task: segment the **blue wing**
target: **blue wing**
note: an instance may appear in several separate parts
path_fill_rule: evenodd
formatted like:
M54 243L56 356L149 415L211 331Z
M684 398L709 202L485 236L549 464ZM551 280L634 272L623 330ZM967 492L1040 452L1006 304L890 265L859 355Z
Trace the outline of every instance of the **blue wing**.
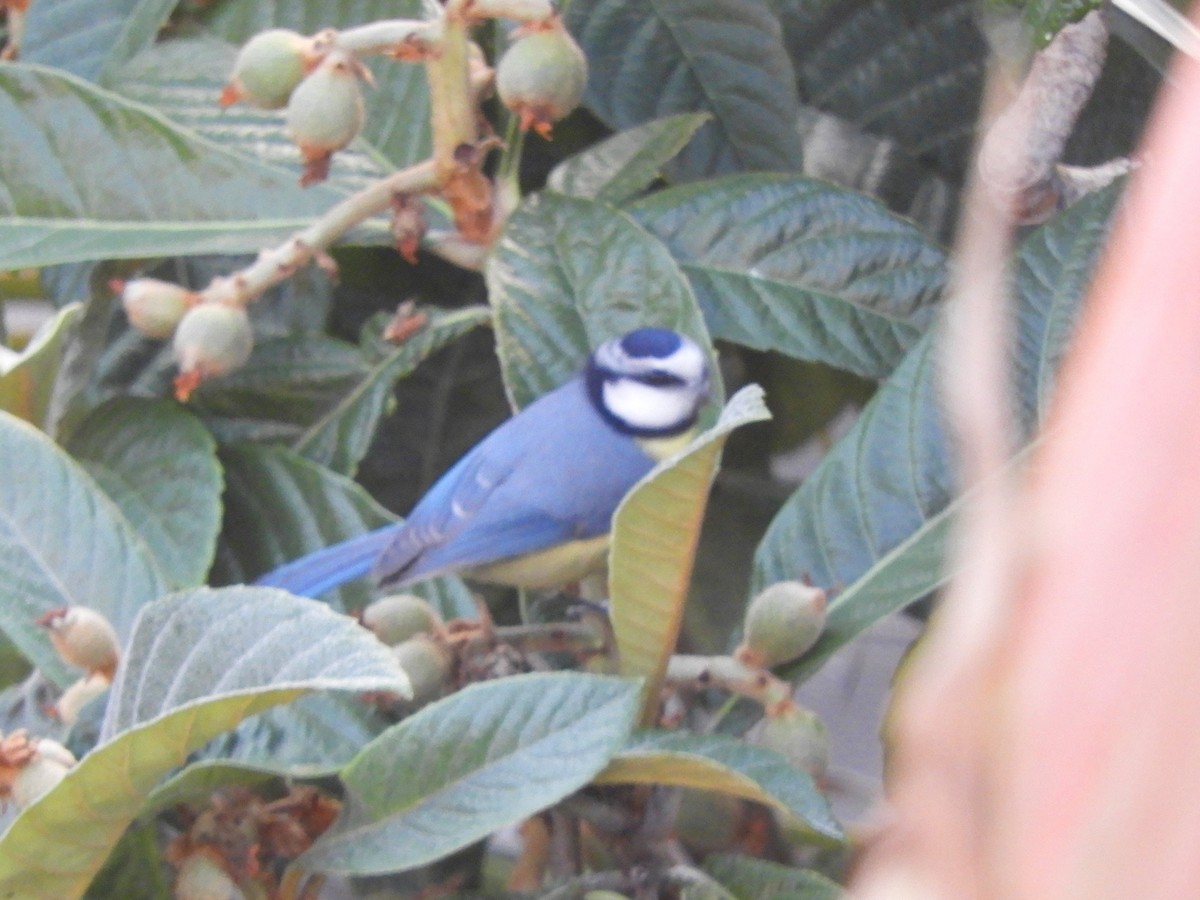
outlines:
M283 588L297 595L315 598L347 582L367 575L380 552L403 525L393 524L322 549L281 566L256 580L255 584Z
M494 431L455 466L424 497L378 559L373 571L380 582L400 585L452 571L468 569L546 549L568 541L599 536L609 531L612 513L630 487L653 467L653 461L632 439L617 433L595 411L579 378L546 395Z
M256 584L282 587L300 595L313 597L371 572L383 583L398 585L516 557L574 540L598 536L608 532L612 515L623 496L654 464L631 438L616 433L595 411L579 378L544 396L494 431L446 473L422 499L404 524L390 525L310 554L260 577Z

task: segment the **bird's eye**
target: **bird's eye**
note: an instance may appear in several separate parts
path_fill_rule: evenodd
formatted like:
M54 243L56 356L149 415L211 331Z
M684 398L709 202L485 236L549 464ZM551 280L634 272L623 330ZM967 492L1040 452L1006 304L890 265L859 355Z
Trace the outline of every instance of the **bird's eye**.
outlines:
M636 379L645 384L656 387L662 387L677 386L683 384L683 380L676 375L665 371L657 370L637 375Z

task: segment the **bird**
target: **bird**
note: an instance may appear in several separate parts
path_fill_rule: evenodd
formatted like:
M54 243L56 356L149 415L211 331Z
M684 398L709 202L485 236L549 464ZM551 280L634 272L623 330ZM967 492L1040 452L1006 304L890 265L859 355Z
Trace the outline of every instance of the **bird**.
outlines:
M695 434L701 409L710 398L710 373L706 354L692 338L665 328L643 327L601 343L589 356L583 370L500 425L457 462L423 496L406 519L301 557L257 579L256 584L283 588L300 596L317 597L351 580L371 575L380 588L397 588L454 573L478 581L531 589L562 588L604 568L612 516L626 493L660 461L685 447Z

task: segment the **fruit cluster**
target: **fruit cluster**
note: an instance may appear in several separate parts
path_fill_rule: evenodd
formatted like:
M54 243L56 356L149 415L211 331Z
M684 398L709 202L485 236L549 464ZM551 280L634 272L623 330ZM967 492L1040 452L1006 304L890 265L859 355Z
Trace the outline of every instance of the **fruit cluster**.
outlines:
M410 187L388 191L382 208L373 205L380 191L368 188L331 212L330 222L318 222L276 249L264 251L249 268L196 291L148 277L113 283L133 328L158 341L171 338L180 373L175 383L177 397L184 401L203 380L228 374L246 363L254 347L253 333L245 307L269 287L307 263L327 259L322 250L363 217L392 209L398 248L411 260L425 237L424 212L417 195L436 192L451 206L456 232L428 244L436 250L465 243L483 252L496 236L511 205L500 201L482 165L490 149L501 146L477 108L492 85L523 131L533 130L548 138L553 124L579 106L587 80L587 61L549 0L450 0L434 20L385 20L343 31L328 28L310 36L276 27L255 35L240 49L219 103L224 106L242 102L260 109L285 111L283 126L303 157L302 186L326 179L334 154L352 144L367 121L362 83L373 81L362 57L374 54L427 65L435 155L429 163L411 167ZM520 24L493 74L478 46L466 37L469 27L487 18L515 18ZM478 259L481 253L460 251L453 259Z

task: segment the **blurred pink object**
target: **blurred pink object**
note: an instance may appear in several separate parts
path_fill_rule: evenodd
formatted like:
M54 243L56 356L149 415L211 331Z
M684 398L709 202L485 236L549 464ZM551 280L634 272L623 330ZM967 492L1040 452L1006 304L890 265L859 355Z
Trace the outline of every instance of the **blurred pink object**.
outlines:
M1029 484L1009 507L1021 543L1007 556L1009 592L1000 608L968 614L949 608L936 618L926 650L915 659L896 709L891 790L894 818L861 863L853 894L858 898L1157 900L1200 898L1200 235L1200 64L1179 57L1173 87L1165 88L1141 154L1146 163L1134 179L1093 290ZM970 607L972 599L952 587L948 602Z

